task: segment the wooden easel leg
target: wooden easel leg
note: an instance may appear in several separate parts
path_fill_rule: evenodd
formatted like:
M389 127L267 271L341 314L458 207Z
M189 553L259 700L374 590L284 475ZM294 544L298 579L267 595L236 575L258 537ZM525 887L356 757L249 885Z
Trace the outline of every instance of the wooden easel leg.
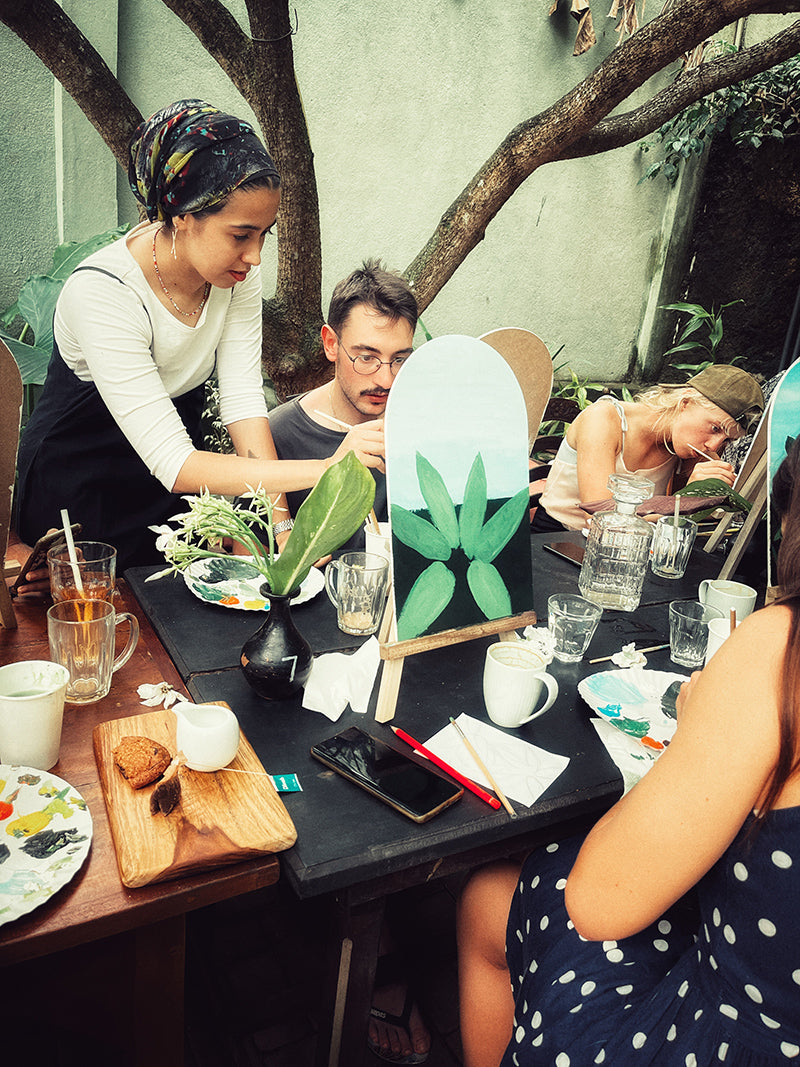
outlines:
M4 580L0 576L0 619L4 628L12 629L17 627L17 622L11 597L7 586Z
M384 660L381 682L375 716L376 721L382 723L388 722L394 717L404 662L403 658Z

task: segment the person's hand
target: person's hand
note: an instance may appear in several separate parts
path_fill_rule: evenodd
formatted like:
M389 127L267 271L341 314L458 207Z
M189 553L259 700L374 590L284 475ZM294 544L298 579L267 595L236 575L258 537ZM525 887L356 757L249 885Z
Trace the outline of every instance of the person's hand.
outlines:
M701 671L694 671L688 680L681 685L676 701L676 710L677 718L679 722L689 699L696 686L697 682L700 677Z
M729 486L733 485L735 478L735 471L731 464L716 458L709 461L701 460L695 464L689 477L687 483L710 478L719 479Z
M47 566L39 569L28 572L17 587L17 596L22 599L40 600L50 595L50 587L49 572Z
M383 427L385 422L382 418L353 426L342 443L331 458L330 463L338 462L350 451L355 452L356 456L365 466L385 472L384 456L385 446Z

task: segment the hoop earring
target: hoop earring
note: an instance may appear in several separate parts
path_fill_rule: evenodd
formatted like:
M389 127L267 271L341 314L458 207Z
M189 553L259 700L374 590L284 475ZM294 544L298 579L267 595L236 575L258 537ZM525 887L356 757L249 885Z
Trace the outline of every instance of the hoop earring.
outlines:
M172 231L171 255L174 261L177 259L176 250L176 231L173 226Z

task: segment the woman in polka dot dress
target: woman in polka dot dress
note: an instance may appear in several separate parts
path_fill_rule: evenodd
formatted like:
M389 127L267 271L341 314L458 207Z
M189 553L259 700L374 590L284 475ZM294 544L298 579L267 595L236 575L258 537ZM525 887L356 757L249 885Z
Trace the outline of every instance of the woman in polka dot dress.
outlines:
M534 852L522 866L498 865L477 871L466 888L459 909L461 1027L465 1067L583 1067L587 1065L693 1067L767 1067L800 1062L800 532L800 441L794 442L773 483L773 500L785 523L778 563L781 600L745 619L702 671L683 686L679 703L679 727L671 745L643 779L600 820L585 839L568 839Z

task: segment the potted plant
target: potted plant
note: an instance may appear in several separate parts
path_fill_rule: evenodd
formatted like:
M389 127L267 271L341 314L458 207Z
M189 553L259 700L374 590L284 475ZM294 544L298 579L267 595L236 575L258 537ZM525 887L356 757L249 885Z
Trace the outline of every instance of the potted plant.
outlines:
M151 576L148 581L182 571L197 559L224 556L223 541L229 538L249 548L253 564L265 579L261 591L271 606L266 621L242 648L241 666L248 683L265 699L283 699L302 689L310 673L313 657L309 644L294 627L289 604L316 561L336 550L356 532L374 504L375 482L367 469L352 452L328 468L298 510L293 527L281 552L277 554L273 526L273 505L263 488L250 489L239 504L207 492L186 498L189 509L169 520L176 526L150 527L157 535L157 546L171 566Z

